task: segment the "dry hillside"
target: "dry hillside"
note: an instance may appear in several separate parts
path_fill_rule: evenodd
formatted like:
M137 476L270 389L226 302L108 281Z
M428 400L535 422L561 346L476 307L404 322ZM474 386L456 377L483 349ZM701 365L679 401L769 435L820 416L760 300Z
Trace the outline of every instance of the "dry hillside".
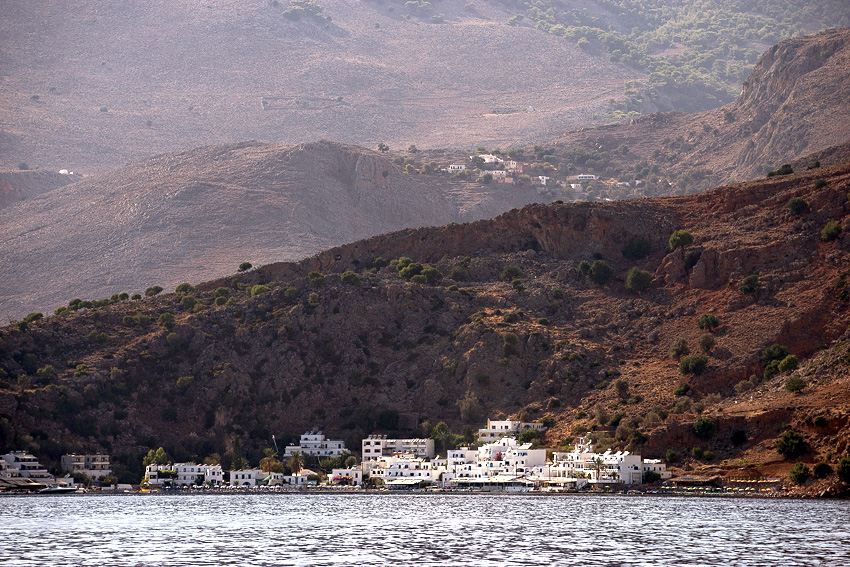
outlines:
M192 147L257 139L292 144L326 138L373 148L381 140L393 147L473 147L480 143L508 146L546 139L588 123L593 112L601 112L609 98L621 94L625 83L644 74L527 26L508 26L513 9L478 2L479 11L464 10L463 3L442 2L445 23L437 24L376 3L329 0L319 2L331 21L306 18L294 22L283 15L288 2L213 0L91 3L79 0L4 1L0 30L0 166L13 167L22 161L46 169L68 168L89 174L104 171L160 153Z
M697 196L604 203L533 205L487 220L436 228L409 229L334 248L297 263L273 264L246 273L138 301L74 304L63 314L0 329L0 448L28 448L49 462L65 451L108 450L119 464L119 476L138 480L141 455L162 444L177 461L228 453L237 438L254 461L274 433L280 440L316 426L355 445L360 436L380 428L391 435L418 429L420 422L445 420L457 432L478 425L485 416L524 414L556 420L543 442L550 446L570 442L573 433L595 428L606 444L633 447L649 457L676 451L684 468L712 467L729 475L785 474L796 458L811 463L846 455L850 449L850 395L847 390L850 265L850 163L734 186L722 187ZM803 451L788 461L775 452L774 441L788 428L803 436ZM681 338L695 357L681 368L669 350ZM686 228L695 240L669 252L669 235ZM402 257L427 265L400 271L380 260ZM791 376L801 380L802 390L793 394L784 387ZM698 318L713 313L717 321L700 330ZM694 447L713 453L688 459ZM596 263L586 277L582 261ZM699 417L711 424L694 430ZM603 261L613 269L605 281Z

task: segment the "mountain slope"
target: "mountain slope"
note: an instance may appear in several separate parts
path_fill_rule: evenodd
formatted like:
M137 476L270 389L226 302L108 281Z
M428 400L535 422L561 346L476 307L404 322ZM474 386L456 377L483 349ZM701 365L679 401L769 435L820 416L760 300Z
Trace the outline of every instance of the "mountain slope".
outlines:
M22 161L48 169L68 168L89 174L101 172L157 154L192 147L257 139L292 144L324 138L371 147L382 141L393 147L473 147L480 143L504 145L530 143L585 124L607 99L622 91L626 81L643 78L645 74L532 28L506 25L514 11L492 6L473 13L454 3L442 2L445 24L432 23L431 18L408 17L402 8L342 0L322 0L324 18L289 19L283 14L289 3L264 0L175 2L168 0L96 5L78 0L35 3L17 0L4 3L4 16L0 22L0 99L4 100L0 136L0 165L13 166Z
M5 260L0 265L0 277L5 282L0 307L4 318L20 318L32 311L51 310L75 297L89 299L126 291L135 292L156 284L171 288L188 279L212 279L229 273L244 260L260 265L285 259L296 260L330 246L397 229L481 218L540 199L536 189L458 182L443 176L404 175L387 157L359 148L326 142L291 147L256 143L210 147L157 157L103 176L92 177L0 211L0 249Z
M605 445L637 447L645 456L662 456L668 448L687 455L694 446L714 451L719 469L733 475L743 455L762 465L761 472L786 472L793 462L780 458L772 444L786 426L800 433L808 445L801 458L808 462L848 453L850 400L846 384L850 240L850 162L737 186L722 187L697 196L597 204L533 205L485 221L434 228L409 229L334 248L297 263L275 264L178 293L76 310L0 331L0 447L28 447L49 461L65 450L110 450L128 478L137 475L142 454L161 444L179 461L229 452L237 438L254 459L274 433L279 439L315 426L353 442L382 423L392 434L416 429L420 422L445 420L458 432L488 416L523 413L535 418L548 415L557 422L544 439L551 446L570 441L572 433L596 426ZM682 338L695 354L706 330L697 326L698 316L709 313L718 317L704 372L682 372L669 347ZM377 258L407 257L435 266L445 277L429 284L407 279ZM799 359L799 368L765 373L764 348L777 343ZM581 262L602 258L613 268L612 278L602 285L583 275ZM650 272L650 286L639 293L624 288L633 266ZM671 232L684 228L693 233L694 243L670 252L665 249ZM714 422L713 435L697 438L693 425L700 415ZM790 395L782 385L792 374L803 379L803 392ZM739 290L749 275L758 275L757 294ZM821 232L830 220L844 231L826 241ZM808 204L792 212L787 205L793 197Z

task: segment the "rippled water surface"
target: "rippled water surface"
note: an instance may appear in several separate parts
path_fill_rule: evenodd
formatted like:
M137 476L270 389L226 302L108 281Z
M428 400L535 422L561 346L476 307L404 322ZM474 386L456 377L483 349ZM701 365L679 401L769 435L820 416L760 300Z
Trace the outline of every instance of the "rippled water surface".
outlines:
M353 494L325 495L264 494L258 495L128 495L0 496L0 566L68 565L121 566L424 565L580 565L589 567L655 565L699 566L710 565L743 566L850 565L850 502L664 497L480 495L419 495Z

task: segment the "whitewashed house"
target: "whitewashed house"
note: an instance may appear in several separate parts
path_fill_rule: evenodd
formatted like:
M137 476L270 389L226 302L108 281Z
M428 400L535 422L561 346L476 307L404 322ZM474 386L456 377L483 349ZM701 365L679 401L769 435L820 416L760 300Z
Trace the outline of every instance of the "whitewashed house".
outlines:
M363 482L363 473L361 467L348 468L332 469L330 481L335 484L340 484L345 483L354 486L361 486Z
M636 455L626 451L596 453L587 436L578 438L573 452L555 452L552 461L546 468L546 476L558 479L585 479L591 484L622 484L633 485L642 483L643 463L640 455Z
M666 469L666 464L659 459L643 459L643 472L645 473L651 471L659 474L661 480L666 480L671 478L672 476L671 472Z
M497 421L488 419L486 427L478 430L479 440L487 442L499 439L500 437L517 435L522 431L526 429L536 429L543 432L546 428L543 424L531 422L524 422L509 420Z
M451 172L457 172L466 170L466 165L462 164L450 164L448 167L448 171Z
M6 464L4 473L4 478L13 478L30 479L36 482L50 486L55 485L56 481L55 477L47 471L45 467L41 465L37 458L31 454L21 451L14 451L0 456Z
M339 456L347 452L344 441L340 440L329 440L320 432L308 432L300 436L300 445L290 445L285 448L284 456L288 457L297 452L303 455L322 457L335 456Z
M379 435L369 435L367 438L362 440L362 461L375 461L384 456L409 453L415 456L426 458L434 458L435 454L435 447L433 439L416 438L402 439L394 439Z

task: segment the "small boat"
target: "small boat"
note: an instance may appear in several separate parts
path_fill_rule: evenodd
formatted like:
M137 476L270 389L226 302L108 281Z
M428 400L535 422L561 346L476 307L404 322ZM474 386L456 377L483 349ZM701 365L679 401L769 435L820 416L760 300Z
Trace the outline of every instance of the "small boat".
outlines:
M77 488L73 487L63 487L58 486L54 487L49 487L39 490L39 494L51 495L54 494L66 494L73 493L77 492Z

